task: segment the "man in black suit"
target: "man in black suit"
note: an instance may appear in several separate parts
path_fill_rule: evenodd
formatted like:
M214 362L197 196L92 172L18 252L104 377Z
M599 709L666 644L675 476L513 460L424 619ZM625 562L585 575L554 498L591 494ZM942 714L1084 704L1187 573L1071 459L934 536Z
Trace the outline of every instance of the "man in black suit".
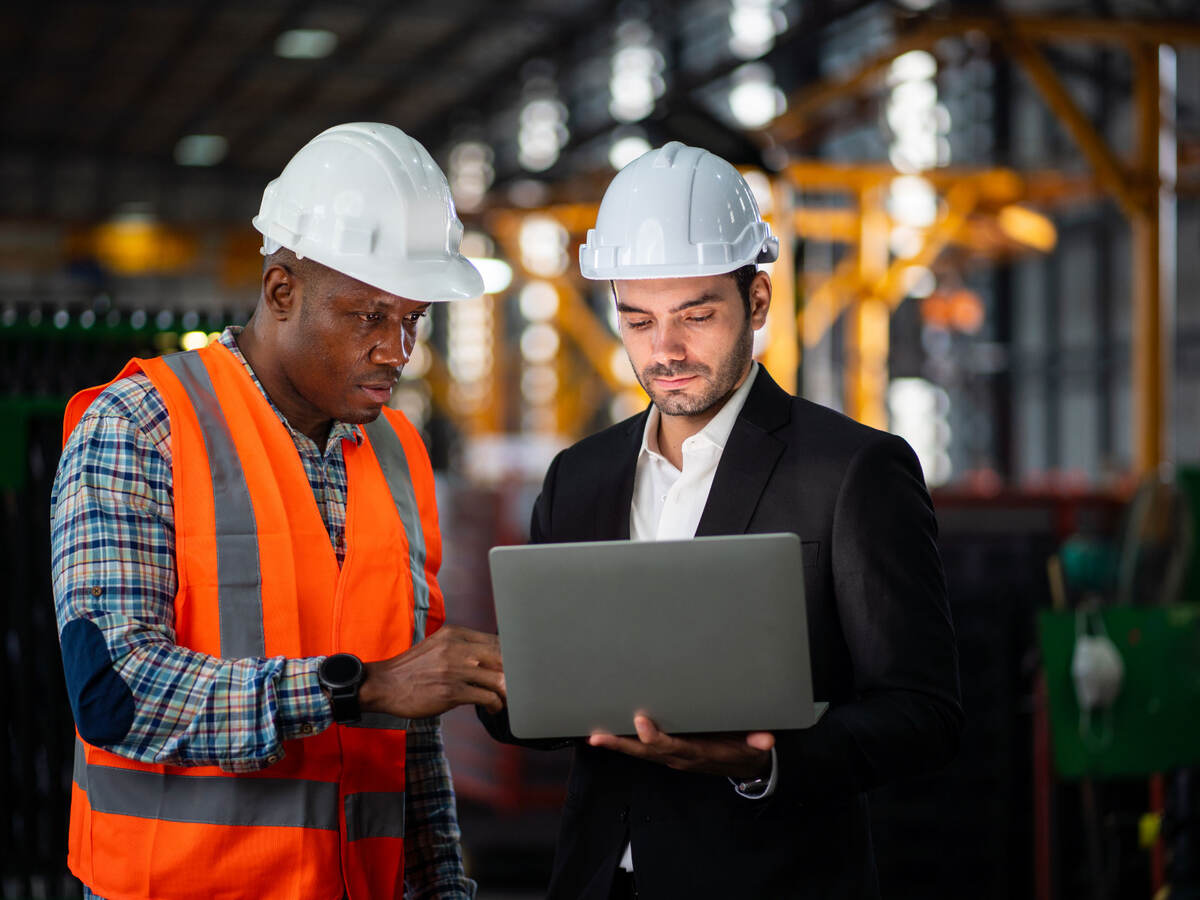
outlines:
M936 523L917 458L904 441L784 392L752 358L752 333L764 325L771 298L771 279L755 265L774 260L778 249L743 178L728 163L702 150L671 143L624 168L610 185L580 258L584 277L611 280L625 349L652 403L649 410L565 449L551 464L532 516L532 541L648 540L759 532L795 532L802 540L815 698L832 702L828 713L812 728L794 732L672 736L637 715L634 738L597 734L577 744L549 893L552 898L870 898L879 896L864 791L895 778L940 767L955 754L962 725L955 642L936 543ZM480 713L495 737L512 741L505 716ZM737 597L729 597L729 627L737 628Z

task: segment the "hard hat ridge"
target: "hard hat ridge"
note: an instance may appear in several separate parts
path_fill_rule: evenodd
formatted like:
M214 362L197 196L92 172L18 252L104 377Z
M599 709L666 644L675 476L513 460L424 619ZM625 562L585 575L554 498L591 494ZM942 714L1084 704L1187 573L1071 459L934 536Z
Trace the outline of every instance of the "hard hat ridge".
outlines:
M778 257L778 241L762 219L755 198L741 174L726 161L701 148L671 142L642 156L621 170L609 185L598 211L597 220L580 249L581 274L588 279L627 279L700 276L728 273L745 265L771 262Z
M264 235L264 252L270 253L282 246L355 279L410 300L439 301L476 297L484 291L481 276L459 251L464 228L458 219L446 177L422 145L399 129L382 123L347 123L323 131L298 151L279 176L267 186L254 227Z

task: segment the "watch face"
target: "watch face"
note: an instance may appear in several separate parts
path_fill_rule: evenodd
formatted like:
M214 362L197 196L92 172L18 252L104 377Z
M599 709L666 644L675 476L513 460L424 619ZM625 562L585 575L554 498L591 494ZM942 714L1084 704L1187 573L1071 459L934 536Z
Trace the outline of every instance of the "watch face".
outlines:
M343 686L353 684L357 679L362 670L362 663L355 657L349 654L334 654L326 659L322 665L321 674L325 681L332 686Z

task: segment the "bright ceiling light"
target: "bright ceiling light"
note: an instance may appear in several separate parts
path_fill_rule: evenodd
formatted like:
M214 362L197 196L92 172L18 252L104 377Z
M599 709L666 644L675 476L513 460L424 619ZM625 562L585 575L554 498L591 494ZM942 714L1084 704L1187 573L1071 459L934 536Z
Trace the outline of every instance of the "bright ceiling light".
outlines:
M209 342L207 333L200 331L189 331L180 336L180 345L183 350L197 350L207 346Z
M638 122L653 113L657 99L664 93L665 84L662 74L665 64L664 56L655 46L655 34L648 24L636 18L621 23L616 29L616 48L612 55L609 87L610 95L609 112L619 122Z
M531 215L524 218L518 234L523 266L530 273L547 278L557 277L565 271L569 262L566 251L569 237L565 228L555 219L542 215Z
M937 73L937 60L929 52L922 50L913 50L896 57L890 65L887 80L889 85L895 85L902 82L923 80L935 78Z
M525 327L521 335L519 344L523 359L529 363L540 364L548 363L554 359L558 352L560 344L558 332L553 326L545 323L534 323Z
M739 124L748 129L762 128L783 112L786 107L786 99L774 83L773 74L767 65L759 64L749 64L738 69L734 74L734 84L728 95L730 111Z
M779 0L733 0L729 16L730 37L728 44L730 51L739 58L747 60L759 58L774 47L776 36L786 28L786 19L779 9Z
M324 29L292 29L282 32L275 40L275 51L278 56L291 59L318 59L330 55L337 46L338 38L334 32Z
M929 227L936 221L938 210L938 198L935 190L928 180L916 175L905 175L893 179L890 185L886 203L889 213L898 224L919 228Z
M510 265L501 259L493 258L469 258L470 262L474 265L481 275L484 285L484 294L494 294L502 292L509 286L512 280L512 270Z
M641 135L628 135L617 139L610 146L608 157L611 166L618 171L651 149L649 142Z
M567 143L569 132L566 125L568 113L566 107L551 92L553 88L551 84L545 87L535 88L525 102L519 114L518 149L518 160L521 166L528 171L539 172L550 168L558 160L560 149Z
M559 304L559 296L556 288L547 281L535 280L527 283L522 289L519 296L519 308L523 316L531 322L546 321L551 319L556 315Z
M224 136L211 134L186 135L177 142L174 152L174 158L179 165L204 167L216 165L225 158L229 144Z
M494 154L490 145L477 141L462 141L454 146L449 155L449 169L448 178L453 196L459 210L469 212L476 210L481 204L494 179Z

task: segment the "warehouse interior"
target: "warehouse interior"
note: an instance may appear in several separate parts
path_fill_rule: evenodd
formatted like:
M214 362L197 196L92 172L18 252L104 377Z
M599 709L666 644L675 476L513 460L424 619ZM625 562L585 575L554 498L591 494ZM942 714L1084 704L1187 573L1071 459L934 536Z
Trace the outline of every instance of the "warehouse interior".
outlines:
M244 324L259 295L261 236L249 226L266 185L305 141L339 121L390 122L421 141L446 172L486 293L433 309L392 401L420 430L434 462L445 551L440 579L451 621L494 632L486 550L527 540L530 509L551 459L563 446L643 409L647 402L621 346L609 287L579 277L578 251L612 175L643 152L673 140L706 148L739 167L780 243L770 315L754 352L783 388L904 437L916 451L934 500L958 644L966 728L958 757L946 770L871 793L872 834L885 898L1200 898L1200 361L1200 10L1194 0L439 0L265 0L251 5L219 0L5 3L0 22L0 395L4 662L0 897L80 897L65 864L73 745L50 583L50 496L68 397L114 376L127 359L204 346L228 324ZM468 868L483 900L542 896L570 757L494 744L467 708L444 717ZM1070 661L1080 629L1105 629L1124 657L1124 686L1101 720L1082 726Z

